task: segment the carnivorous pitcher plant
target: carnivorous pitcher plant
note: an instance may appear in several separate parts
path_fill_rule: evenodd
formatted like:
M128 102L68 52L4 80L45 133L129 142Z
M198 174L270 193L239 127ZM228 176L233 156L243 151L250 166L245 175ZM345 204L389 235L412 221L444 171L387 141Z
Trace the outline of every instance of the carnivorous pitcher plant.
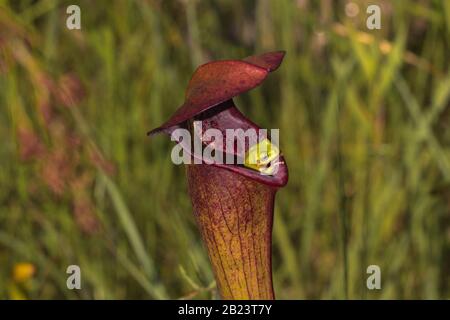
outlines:
M274 299L271 264L271 246L274 200L276 191L287 183L288 177L287 165L272 136L263 135L264 131L240 113L234 104L232 98L252 89L261 84L271 72L277 69L283 60L284 52L279 51L248 57L242 60L226 60L209 62L199 67L192 76L187 88L184 104L161 126L149 132L150 135L162 132L169 134L185 154L188 161L184 161L186 168L189 192L192 202L195 217L210 258L220 294L225 299ZM190 149L199 140L201 148L213 157L208 158ZM259 139L251 141L245 133L252 130L257 133ZM181 139L176 130L183 130L190 133L189 139ZM204 133L213 128L214 138ZM217 161L226 158L234 161Z

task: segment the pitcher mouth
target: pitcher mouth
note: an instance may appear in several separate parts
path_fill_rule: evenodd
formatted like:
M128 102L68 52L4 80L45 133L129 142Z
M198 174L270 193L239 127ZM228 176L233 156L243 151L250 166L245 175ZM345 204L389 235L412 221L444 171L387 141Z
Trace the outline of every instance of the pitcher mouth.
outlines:
M194 139L198 137L198 133L194 132L191 127L194 121L203 121L202 129L213 129L221 132L222 136L228 138L226 134L227 130L255 130L258 134L264 130L248 119L237 109L233 102L232 98L259 86L267 77L269 73L277 69L285 56L285 51L277 51L249 57L239 60L229 60L213 61L200 66L194 73L187 87L184 104L162 125L150 131L148 135L164 132L172 136L172 140L177 142L196 164L208 164L231 171L273 187L282 187L287 183L288 177L287 165L276 143L268 139L264 139L249 143L245 143L245 147L241 150L212 146L212 151L225 157L230 156L237 158L240 162L227 163L205 160L192 151L193 138L181 141L174 139L173 134L177 129L186 129L190 131ZM258 150L270 146L270 150L267 154Z
M266 132L248 119L236 108L232 99L212 109L207 111L190 120L163 131L170 135L175 142L183 148L183 152L189 156L188 161L182 163L196 165L200 164L216 166L242 175L249 178L274 187L282 187L287 183L288 175L286 162L278 146L269 137L261 132ZM220 136L220 141L204 139L204 133L209 130L215 130ZM184 130L189 132L188 138L178 139L177 130ZM246 135L252 129L257 138L252 141L246 140ZM204 149L209 147L209 152L205 155ZM236 130L243 135L233 134ZM206 155L214 153L213 157ZM220 152L221 156L216 157ZM195 145L197 138L197 148ZM240 144L241 148L236 147Z

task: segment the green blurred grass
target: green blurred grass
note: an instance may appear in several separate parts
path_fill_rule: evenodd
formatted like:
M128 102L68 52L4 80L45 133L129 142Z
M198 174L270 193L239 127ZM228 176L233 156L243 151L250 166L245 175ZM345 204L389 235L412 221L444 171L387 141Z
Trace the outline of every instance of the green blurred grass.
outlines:
M280 128L281 146L290 168L290 184L278 193L274 226L274 282L278 299L333 298L372 299L450 298L450 146L449 74L450 4L446 1L374 1L383 7L382 30L372 31L365 29L365 1L357 1L361 13L355 18L345 17L345 1L267 1L86 1L0 1L0 135L4 138L0 151L0 298L139 298L215 298L212 273L193 218L182 167L174 166L170 160L171 141L159 136L150 141L144 134L164 121L183 101L184 89L196 65L214 59L239 58L259 52L283 49L288 53L281 67L259 88L236 99L242 111L263 127ZM65 7L78 2L82 11L82 31L70 31L65 28ZM374 292L365 289L366 269L369 264L378 264L382 271L382 290ZM66 266L78 263L82 271L82 291L66 290ZM37 268L34 276L23 284L14 280L13 269L20 262L30 262Z

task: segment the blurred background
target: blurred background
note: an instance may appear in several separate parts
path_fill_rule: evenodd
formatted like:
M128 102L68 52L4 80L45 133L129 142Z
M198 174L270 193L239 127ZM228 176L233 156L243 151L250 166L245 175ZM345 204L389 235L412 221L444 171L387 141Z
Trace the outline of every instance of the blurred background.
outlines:
M265 0L249 1L140 0L94 1L0 1L0 252L0 299L178 299L217 298L211 268L194 221L183 167L173 165L170 159L172 144L166 136L149 139L145 133L165 121L182 103L187 82L197 66L209 60L239 58L268 51L284 50L288 52L280 68L260 87L235 99L242 112L264 128L280 128L280 143L290 169L290 182L277 195L273 236L273 266L275 291L279 299L417 299L450 298L450 53L450 2L438 0L402 1ZM81 30L66 29L66 8L73 3L81 6ZM73 263L81 267L82 290L68 290L66 268ZM368 291L366 267L373 264L380 266L382 290ZM369 30L366 26L368 4L381 6L381 30Z

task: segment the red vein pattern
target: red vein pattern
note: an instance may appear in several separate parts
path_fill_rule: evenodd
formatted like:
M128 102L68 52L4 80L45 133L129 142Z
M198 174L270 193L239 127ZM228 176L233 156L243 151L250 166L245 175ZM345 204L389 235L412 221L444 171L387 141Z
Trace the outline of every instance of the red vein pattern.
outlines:
M276 189L264 184L252 180L246 177L228 170L206 165L187 165L188 184L197 223L207 248L216 278L218 287L223 299L274 299L271 271L271 238L273 215L273 206Z

